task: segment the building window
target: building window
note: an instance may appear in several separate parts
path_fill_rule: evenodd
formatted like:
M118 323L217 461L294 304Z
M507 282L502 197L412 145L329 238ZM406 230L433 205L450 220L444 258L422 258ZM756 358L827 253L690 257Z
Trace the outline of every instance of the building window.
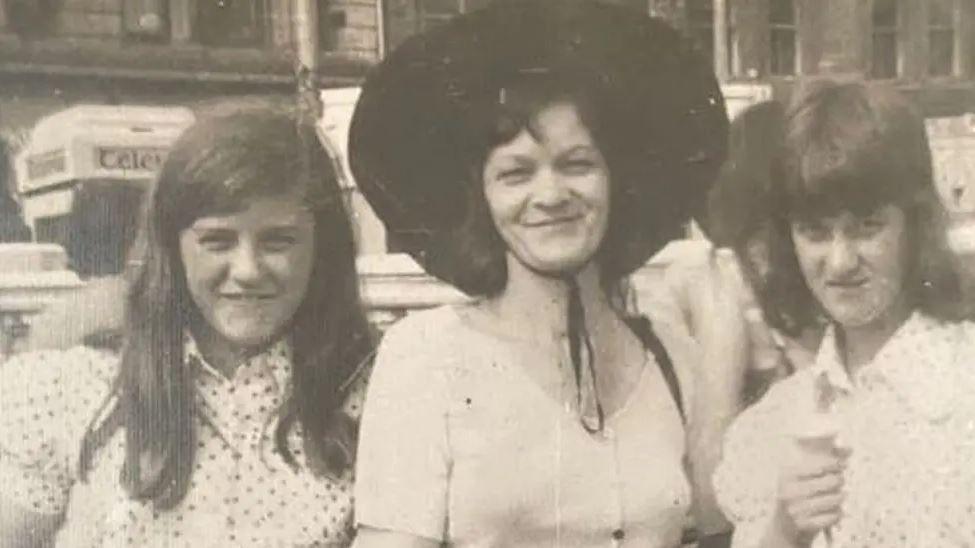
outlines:
M420 32L433 28L448 21L455 16L464 12L466 7L464 0L416 0L416 8L418 27Z
M947 76L954 74L955 54L955 38L956 32L955 25L956 17L954 0L930 0L928 4L928 39L929 43L928 56L928 74L934 76Z
M893 78L899 75L899 59L898 36L899 21L897 0L874 0L872 11L872 54L871 75L876 78Z
M487 6L493 0L415 0L415 8L417 16L417 31L420 32L435 27L448 21L457 15L472 12Z
M697 48L713 61L716 51L715 44L716 37L714 5L714 0L687 0L686 7L686 33ZM729 3L724 3L727 34L724 38L726 57L723 62L725 68L731 68L733 54L732 50L733 42L731 38L732 32L730 21L730 11L728 7Z
M267 13L266 0L198 0L194 35L199 43L210 46L225 47L254 47L263 45L265 41L267 22Z
M770 42L769 72L774 75L796 75L798 62L797 31L797 12L794 0L770 0L769 5L769 20Z

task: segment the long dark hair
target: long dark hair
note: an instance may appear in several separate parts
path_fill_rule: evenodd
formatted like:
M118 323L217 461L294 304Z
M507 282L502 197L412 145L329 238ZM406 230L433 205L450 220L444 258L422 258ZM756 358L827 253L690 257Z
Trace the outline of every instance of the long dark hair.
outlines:
M296 461L286 445L287 432L300 423L310 464L316 473L339 475L352 464L357 426L341 410L349 383L373 348L369 328L360 303L353 234L335 171L312 128L287 111L251 108L198 122L184 133L171 150L152 193L137 247L127 301L126 338L113 398L108 403L107 419L93 423L83 441L80 465L83 477L91 467L94 452L120 427L124 428L126 449L121 481L131 498L151 501L162 510L177 505L187 493L195 455L195 368L184 359L184 335L196 310L188 291L178 243L180 232L204 215L241 210L249 199L298 191L315 219L315 257L310 286L292 321L293 371L289 398L281 405L275 439L276 450L293 466Z
M945 229L947 216L933 183L931 154L922 118L901 94L877 84L822 80L809 83L798 91L787 113L781 180L775 180L770 243L770 269L768 278L769 320L791 335L820 321L821 311L802 276L791 235L791 221L799 219L813 219L834 215L845 210L866 214L887 203L900 207L906 214L910 267L903 287L913 307L941 320L961 320L971 314L963 296L956 262L948 246Z

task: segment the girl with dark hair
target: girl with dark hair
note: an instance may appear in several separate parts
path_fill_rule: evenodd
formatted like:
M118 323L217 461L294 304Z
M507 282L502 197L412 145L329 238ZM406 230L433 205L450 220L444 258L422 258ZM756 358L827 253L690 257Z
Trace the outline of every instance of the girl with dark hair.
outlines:
M410 251L428 271L472 295L473 303L414 313L389 329L381 346L364 413L356 483L357 546L680 546L698 472L699 424L710 423L705 403L710 387L696 381L697 347L662 309L651 318L632 316L623 303L625 277L682 230L682 224L697 210L723 156L727 123L720 92L705 60L692 53L669 26L632 11L585 0L502 1L406 42L367 78L351 125L350 160L358 184L391 231L414 242ZM714 523L697 521L701 531L712 534Z
M736 526L734 546L971 546L975 541L972 461L975 457L975 410L969 394L975 389L975 331L945 239L945 214L932 182L931 159L923 121L904 99L891 90L862 83L814 82L798 93L786 117L781 176L772 182L773 210L765 300L770 323L788 334L826 324L826 331L813 364L772 387L762 400L739 416L728 431L723 460L714 477L718 499Z
M351 482L359 404L365 384L362 370L371 352L370 332L358 299L353 237L335 172L313 129L286 112L249 109L201 121L182 134L166 160L152 196L135 256L127 306L126 337L121 359L86 348L19 356L3 364L0 471L5 487L0 498L0 545L33 545L56 537L57 546L161 545L341 545L350 542Z

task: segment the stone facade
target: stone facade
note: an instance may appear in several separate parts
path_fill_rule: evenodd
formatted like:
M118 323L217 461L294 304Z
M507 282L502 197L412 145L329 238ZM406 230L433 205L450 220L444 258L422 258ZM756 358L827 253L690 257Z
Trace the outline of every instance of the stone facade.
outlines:
M260 0L222 4L212 0L0 0L0 133L7 135L25 131L41 116L75 103L174 104L208 108L216 97L260 96L286 101L294 91L294 68L296 64L295 0ZM319 84L328 87L357 84L380 53L378 1L374 0L320 0L320 57Z
M927 115L947 116L975 110L975 2L967 0L602 0L631 6L663 18L703 44L708 54L717 53L716 73L726 82L770 84L779 98L786 98L799 80L820 75L860 75L885 78L916 98ZM452 2L425 0L384 0L386 44L393 48L409 36L429 26L428 5L437 7L436 21L445 10L457 13L482 6L492 0L456 0ZM931 73L930 60L935 47L934 23L941 12L946 14L952 49L948 73ZM894 45L889 53L897 73L878 75L877 65L883 57L883 43L875 35L875 26L880 24L884 4L893 5ZM725 14L724 23L715 29L714 11ZM788 51L782 52L783 38L791 41ZM453 10L443 9L449 3Z

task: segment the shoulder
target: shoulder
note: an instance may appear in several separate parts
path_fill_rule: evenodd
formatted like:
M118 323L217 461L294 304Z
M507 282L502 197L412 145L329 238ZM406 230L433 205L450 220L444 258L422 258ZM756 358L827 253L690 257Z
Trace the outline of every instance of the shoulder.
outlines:
M975 349L975 320L965 320L952 325L952 330L955 334L954 341L966 350ZM969 361L970 365L975 366L975 359Z
M447 362L453 358L461 327L461 321L453 307L446 306L411 313L391 326L384 334L377 350L369 381L368 398L370 405L376 400L376 394L418 390L425 386L425 391L433 390Z
M45 351L17 355L0 366L0 475L13 498L24 506L42 509L46 513L58 513L62 508L75 475L82 438L111 391L118 360L111 354L89 348L79 347L61 351Z
M421 360L426 363L455 362L464 349L474 346L482 346L484 338L477 335L464 319L466 305L448 305L440 307L411 313L391 326L384 334L377 351L376 368L381 368L391 356L395 356L397 361L407 360L412 361Z
M118 358L113 353L87 347L76 347L66 350L50 350L19 354L2 363L2 382L0 403L6 416L20 406L38 409L59 404L64 406L63 412L70 413L82 411L91 404L97 405L109 392L118 368Z
M412 312L396 322L387 330L383 338L384 341L390 340L411 339L419 337L426 338L433 334L448 332L460 328L461 324L456 305L446 305L440 307Z

